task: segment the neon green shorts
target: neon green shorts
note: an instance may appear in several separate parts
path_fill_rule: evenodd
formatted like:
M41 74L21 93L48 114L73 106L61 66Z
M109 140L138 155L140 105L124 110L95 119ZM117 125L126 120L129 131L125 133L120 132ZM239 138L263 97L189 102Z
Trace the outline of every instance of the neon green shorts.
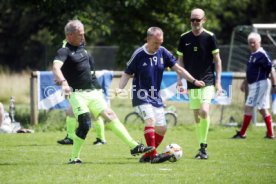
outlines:
M89 112L96 118L97 118L102 111L107 108L107 104L103 96L102 90L86 90L88 91L78 92L73 92L70 96L69 101L72 107L74 114L76 118L81 114Z
M202 103L209 103L210 105L212 98L213 98L215 93L215 89L214 86L206 86L206 87L198 89L191 89L190 88L189 93L190 109L200 109Z

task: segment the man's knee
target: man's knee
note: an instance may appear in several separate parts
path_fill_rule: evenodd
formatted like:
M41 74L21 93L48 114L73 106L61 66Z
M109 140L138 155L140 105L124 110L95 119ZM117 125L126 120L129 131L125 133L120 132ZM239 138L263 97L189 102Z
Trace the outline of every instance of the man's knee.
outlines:
M90 113L85 113L80 115L79 114L78 119L79 125L76 131L76 135L81 138L84 139L85 139L88 132L91 127L91 118Z
M205 118L209 116L209 109L204 108L206 109L201 109L200 112L200 116L201 118Z
M109 122L117 118L117 116L115 112L110 108L109 107L107 108L101 112L101 116L108 122Z
M160 135L164 136L167 130L167 126L155 126L155 132Z
M145 122L145 126L153 126L151 127L155 126L156 120L155 118L149 118L144 120Z

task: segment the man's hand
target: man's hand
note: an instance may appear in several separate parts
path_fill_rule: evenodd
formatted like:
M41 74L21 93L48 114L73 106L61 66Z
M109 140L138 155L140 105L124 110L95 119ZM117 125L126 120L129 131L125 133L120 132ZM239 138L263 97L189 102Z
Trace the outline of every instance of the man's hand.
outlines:
M71 87L68 85L67 81L65 81L61 83L62 92L62 96L63 94L67 100L69 98L72 91Z
M116 88L115 91L115 95L117 96L125 91L123 90L125 89Z
M192 83L196 86L199 87L204 87L205 85L204 81L200 81L195 79L196 80Z
M176 87L179 92L182 93L186 90L183 88L183 84L181 80L178 80L177 83Z
M215 87L216 91L216 94L219 95L222 93L222 87L220 83L216 83Z

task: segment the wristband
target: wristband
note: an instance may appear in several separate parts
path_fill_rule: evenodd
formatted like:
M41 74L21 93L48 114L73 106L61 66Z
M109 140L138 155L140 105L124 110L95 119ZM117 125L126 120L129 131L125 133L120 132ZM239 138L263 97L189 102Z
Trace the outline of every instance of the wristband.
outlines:
M196 81L196 79L194 79L192 83L194 85Z
M272 85L273 89L274 87L275 89L276 85Z

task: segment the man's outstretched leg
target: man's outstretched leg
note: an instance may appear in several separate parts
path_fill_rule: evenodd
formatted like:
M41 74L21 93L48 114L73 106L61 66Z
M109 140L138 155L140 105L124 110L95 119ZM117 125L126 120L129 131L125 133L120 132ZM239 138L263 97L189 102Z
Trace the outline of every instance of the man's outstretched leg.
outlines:
M120 138L123 142L129 146L131 150L130 151L131 155L135 156L136 155L143 153L145 153L150 152L154 150L154 146L153 148L152 146L146 147L142 144L138 144L130 135L125 127L120 121L117 117L116 119L112 120L108 123L109 128L111 129L116 136Z

